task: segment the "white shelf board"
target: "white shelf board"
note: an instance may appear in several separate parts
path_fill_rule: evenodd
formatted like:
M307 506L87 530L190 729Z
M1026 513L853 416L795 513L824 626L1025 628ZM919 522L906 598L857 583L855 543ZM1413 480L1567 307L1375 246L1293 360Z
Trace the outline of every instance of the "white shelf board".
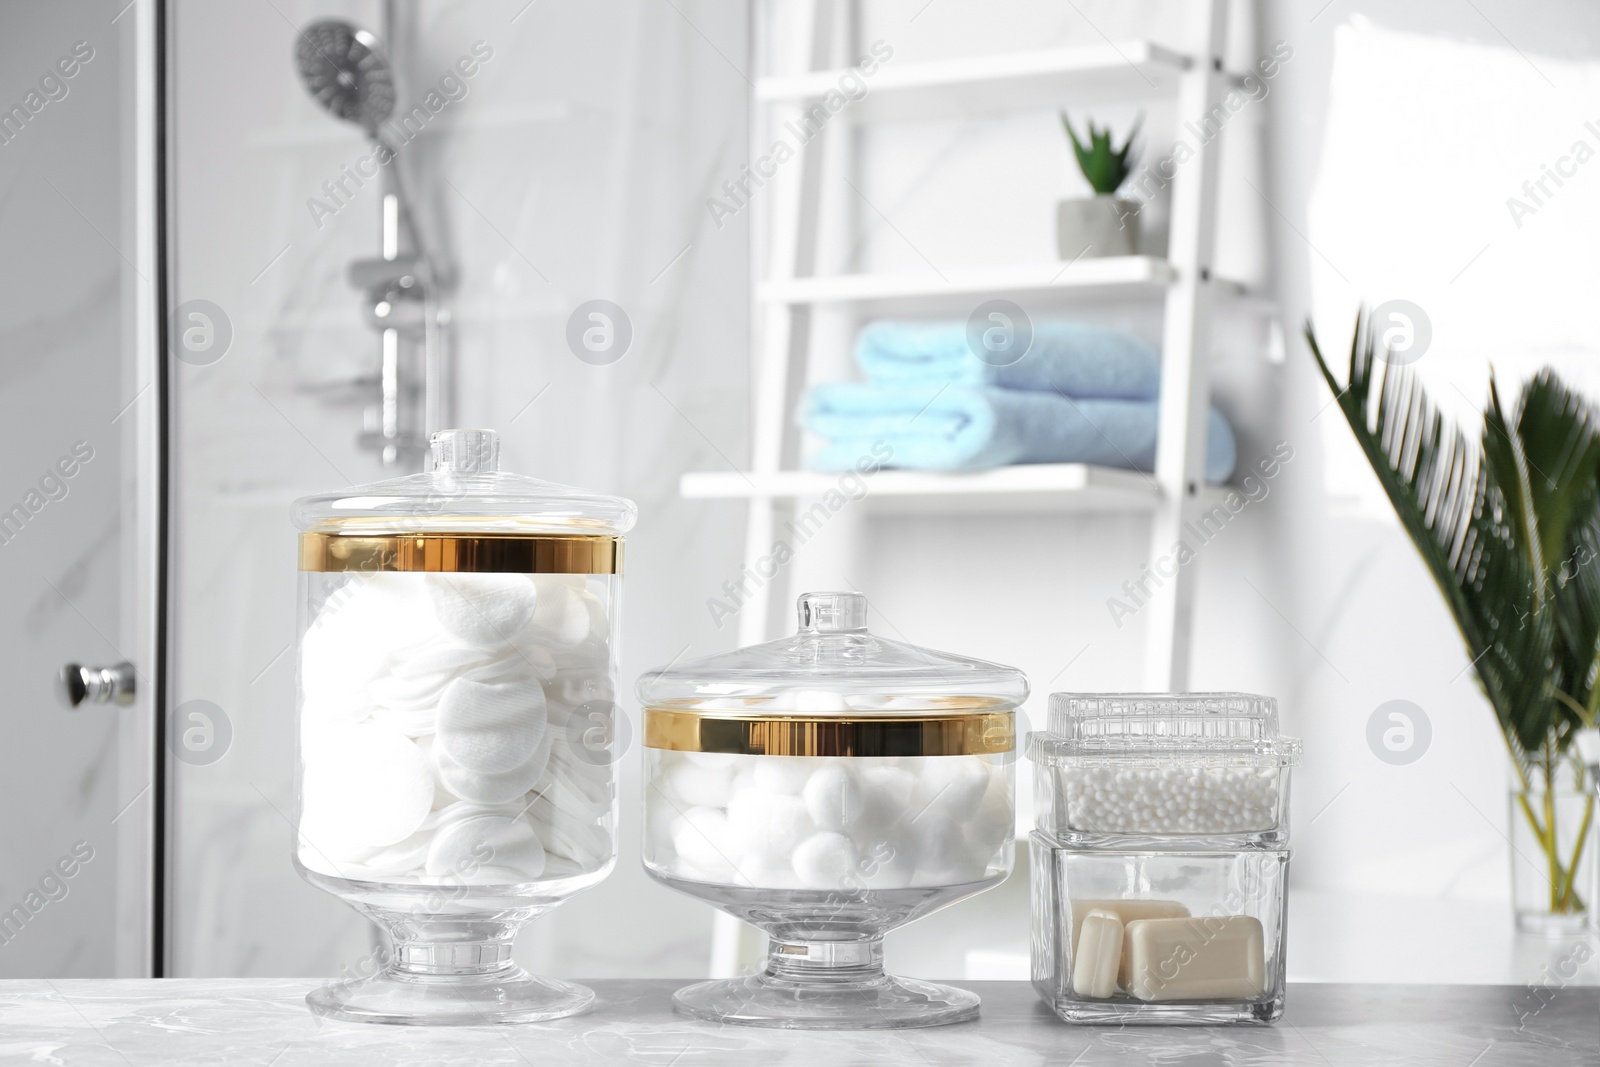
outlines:
M1079 511L1145 511L1154 508L1161 492L1153 476L1139 472L1079 464L1027 464L974 472L938 472L883 470L864 478L868 493L859 503L875 514L1047 513ZM687 499L750 499L819 498L830 491L841 490L841 474L809 471L747 472L690 472L681 477L680 494Z
M1131 101L1171 95L1190 62L1186 56L1145 40L1005 53L898 65L891 56L870 76L855 75L868 86L866 94L837 113L856 121L937 119L1074 106L1101 100ZM755 97L762 104L795 104L815 101L840 88L840 80L853 71L845 68L762 78L756 81Z
M761 301L777 304L810 304L1013 293L1035 291L1165 287L1173 278L1173 270L1165 260L1148 256L1123 256L1028 264L1005 265L944 274L849 274L816 276L764 282L758 290Z
M944 274L848 274L815 276L762 282L757 295L764 303L798 305L889 301L908 302L935 302L944 298L1019 294L1102 295L1117 291L1129 294L1164 291L1177 275L1166 259L1150 256L1121 256L1026 264L1010 264ZM1224 296L1238 296L1246 290L1238 282L1217 279Z

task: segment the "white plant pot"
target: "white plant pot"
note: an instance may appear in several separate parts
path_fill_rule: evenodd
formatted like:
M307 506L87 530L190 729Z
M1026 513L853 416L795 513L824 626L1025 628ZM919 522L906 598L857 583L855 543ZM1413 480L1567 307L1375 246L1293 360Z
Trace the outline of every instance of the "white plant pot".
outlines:
M1099 195L1088 198L1065 199L1058 202L1057 217L1057 235L1058 251L1062 259L1069 261L1081 258L1134 255L1138 249L1138 223L1139 201L1109 195Z

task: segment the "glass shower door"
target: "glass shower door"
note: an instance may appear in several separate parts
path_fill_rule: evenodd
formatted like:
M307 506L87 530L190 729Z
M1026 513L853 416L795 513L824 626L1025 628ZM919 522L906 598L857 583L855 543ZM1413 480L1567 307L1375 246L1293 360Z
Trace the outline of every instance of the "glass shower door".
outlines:
M156 743L160 672L155 634L159 516L158 260L154 187L154 3L87 0L83 3L8 5L0 13L0 337L0 422L7 430L6 462L0 477L0 625L0 675L5 681L9 763L0 786L0 977L54 977L159 974L156 913L160 800Z

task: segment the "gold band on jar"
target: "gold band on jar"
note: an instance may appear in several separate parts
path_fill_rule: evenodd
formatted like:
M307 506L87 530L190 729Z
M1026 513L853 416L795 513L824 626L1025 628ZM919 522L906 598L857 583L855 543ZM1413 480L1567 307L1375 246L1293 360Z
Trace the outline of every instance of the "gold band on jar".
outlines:
M655 707L644 710L644 745L649 748L688 752L804 756L940 756L1012 753L1015 746L1014 712L985 710L964 713L876 714L857 717L798 717L774 713L729 715L688 709Z
M449 534L384 535L354 535L309 532L300 534L299 570L311 572L406 572L620 574L622 566L622 538L612 536L512 535L469 536Z

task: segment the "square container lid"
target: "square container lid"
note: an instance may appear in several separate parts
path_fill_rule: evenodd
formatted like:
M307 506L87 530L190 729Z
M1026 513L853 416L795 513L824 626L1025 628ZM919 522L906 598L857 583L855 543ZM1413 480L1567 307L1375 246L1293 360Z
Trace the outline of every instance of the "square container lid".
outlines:
M1031 735L1028 754L1036 763L1053 764L1115 760L1159 761L1222 760L1231 763L1288 766L1298 763L1302 749L1299 739L1280 735L1277 702L1270 697L1244 693L1204 693L1160 694L1148 693L1092 694L1058 693L1050 695L1048 731Z

